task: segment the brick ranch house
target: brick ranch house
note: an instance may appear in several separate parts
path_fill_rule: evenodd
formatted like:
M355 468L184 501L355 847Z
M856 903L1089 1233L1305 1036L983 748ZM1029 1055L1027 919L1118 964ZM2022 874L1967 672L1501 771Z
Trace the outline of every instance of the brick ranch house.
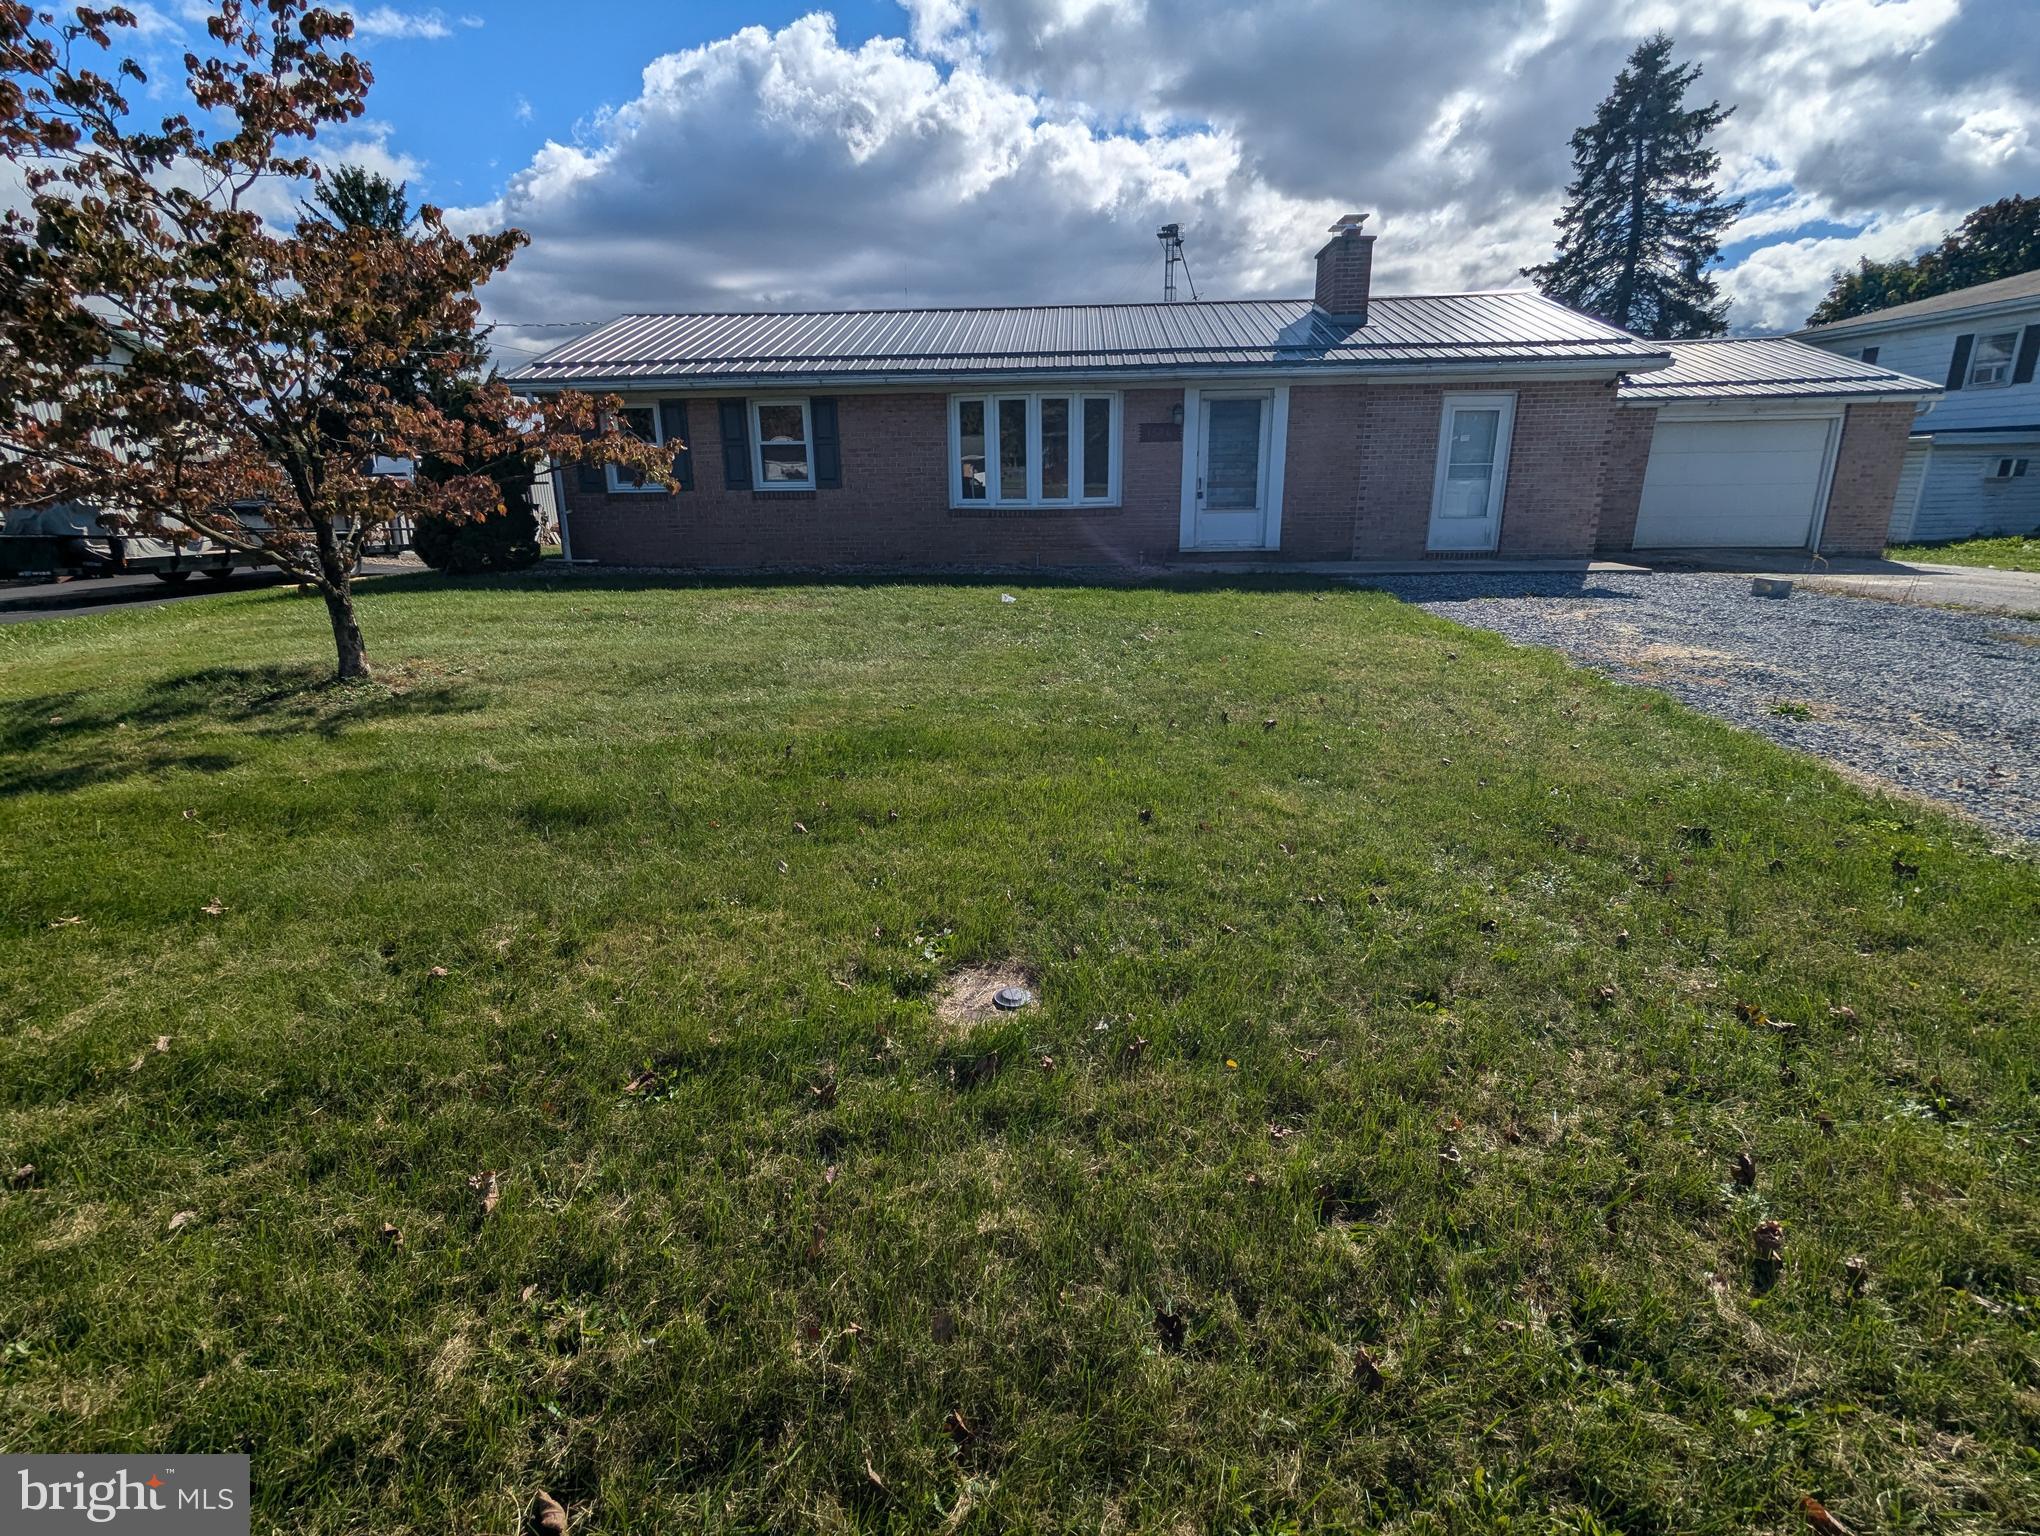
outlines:
M553 471L567 557L606 565L727 570L1125 568L1231 558L1396 561L1473 556L1575 559L1641 547L1760 545L1850 555L1879 553L1915 409L1937 391L1918 380L1789 342L1645 342L1527 291L1400 297L1370 295L1373 237L1349 214L1318 254L1314 299L831 313L625 315L509 375L532 396L568 388L620 396L638 433L675 449L676 490L593 464Z

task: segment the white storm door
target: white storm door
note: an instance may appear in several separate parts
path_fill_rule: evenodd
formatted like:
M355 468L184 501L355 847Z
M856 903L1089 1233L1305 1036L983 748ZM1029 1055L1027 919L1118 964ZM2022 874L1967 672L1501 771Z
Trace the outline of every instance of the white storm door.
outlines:
M1496 394L1445 396L1427 546L1432 551L1487 551L1497 548L1513 421L1514 395Z
M1194 547L1202 550L1263 549L1268 506L1271 394L1200 396L1195 496Z

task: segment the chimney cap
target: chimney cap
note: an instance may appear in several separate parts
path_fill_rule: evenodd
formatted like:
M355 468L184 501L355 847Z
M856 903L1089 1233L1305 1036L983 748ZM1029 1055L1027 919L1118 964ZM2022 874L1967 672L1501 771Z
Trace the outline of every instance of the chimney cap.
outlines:
M1330 233L1343 234L1358 231L1369 215L1362 213L1349 213L1340 217L1336 223L1328 228Z

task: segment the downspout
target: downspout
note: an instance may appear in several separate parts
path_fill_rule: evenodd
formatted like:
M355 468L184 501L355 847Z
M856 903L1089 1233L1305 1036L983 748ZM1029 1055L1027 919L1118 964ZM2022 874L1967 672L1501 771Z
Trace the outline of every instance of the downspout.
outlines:
M569 528L569 515L564 474L558 463L554 462L549 471L553 485L558 523L561 541L563 564L571 565L573 561Z

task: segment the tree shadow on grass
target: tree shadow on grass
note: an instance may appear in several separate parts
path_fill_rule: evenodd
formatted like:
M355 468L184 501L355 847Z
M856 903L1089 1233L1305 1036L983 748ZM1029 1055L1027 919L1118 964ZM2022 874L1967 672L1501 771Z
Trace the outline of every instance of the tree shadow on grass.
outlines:
M229 738L180 736L183 732L213 730L248 739L273 740L308 735L334 741L356 728L406 717L472 714L487 706L480 688L395 671L384 681L338 684L321 665L204 668L145 685L139 696L109 697L106 690L75 690L0 701L0 797L37 793L61 793L93 785L178 771L219 772L239 764Z

